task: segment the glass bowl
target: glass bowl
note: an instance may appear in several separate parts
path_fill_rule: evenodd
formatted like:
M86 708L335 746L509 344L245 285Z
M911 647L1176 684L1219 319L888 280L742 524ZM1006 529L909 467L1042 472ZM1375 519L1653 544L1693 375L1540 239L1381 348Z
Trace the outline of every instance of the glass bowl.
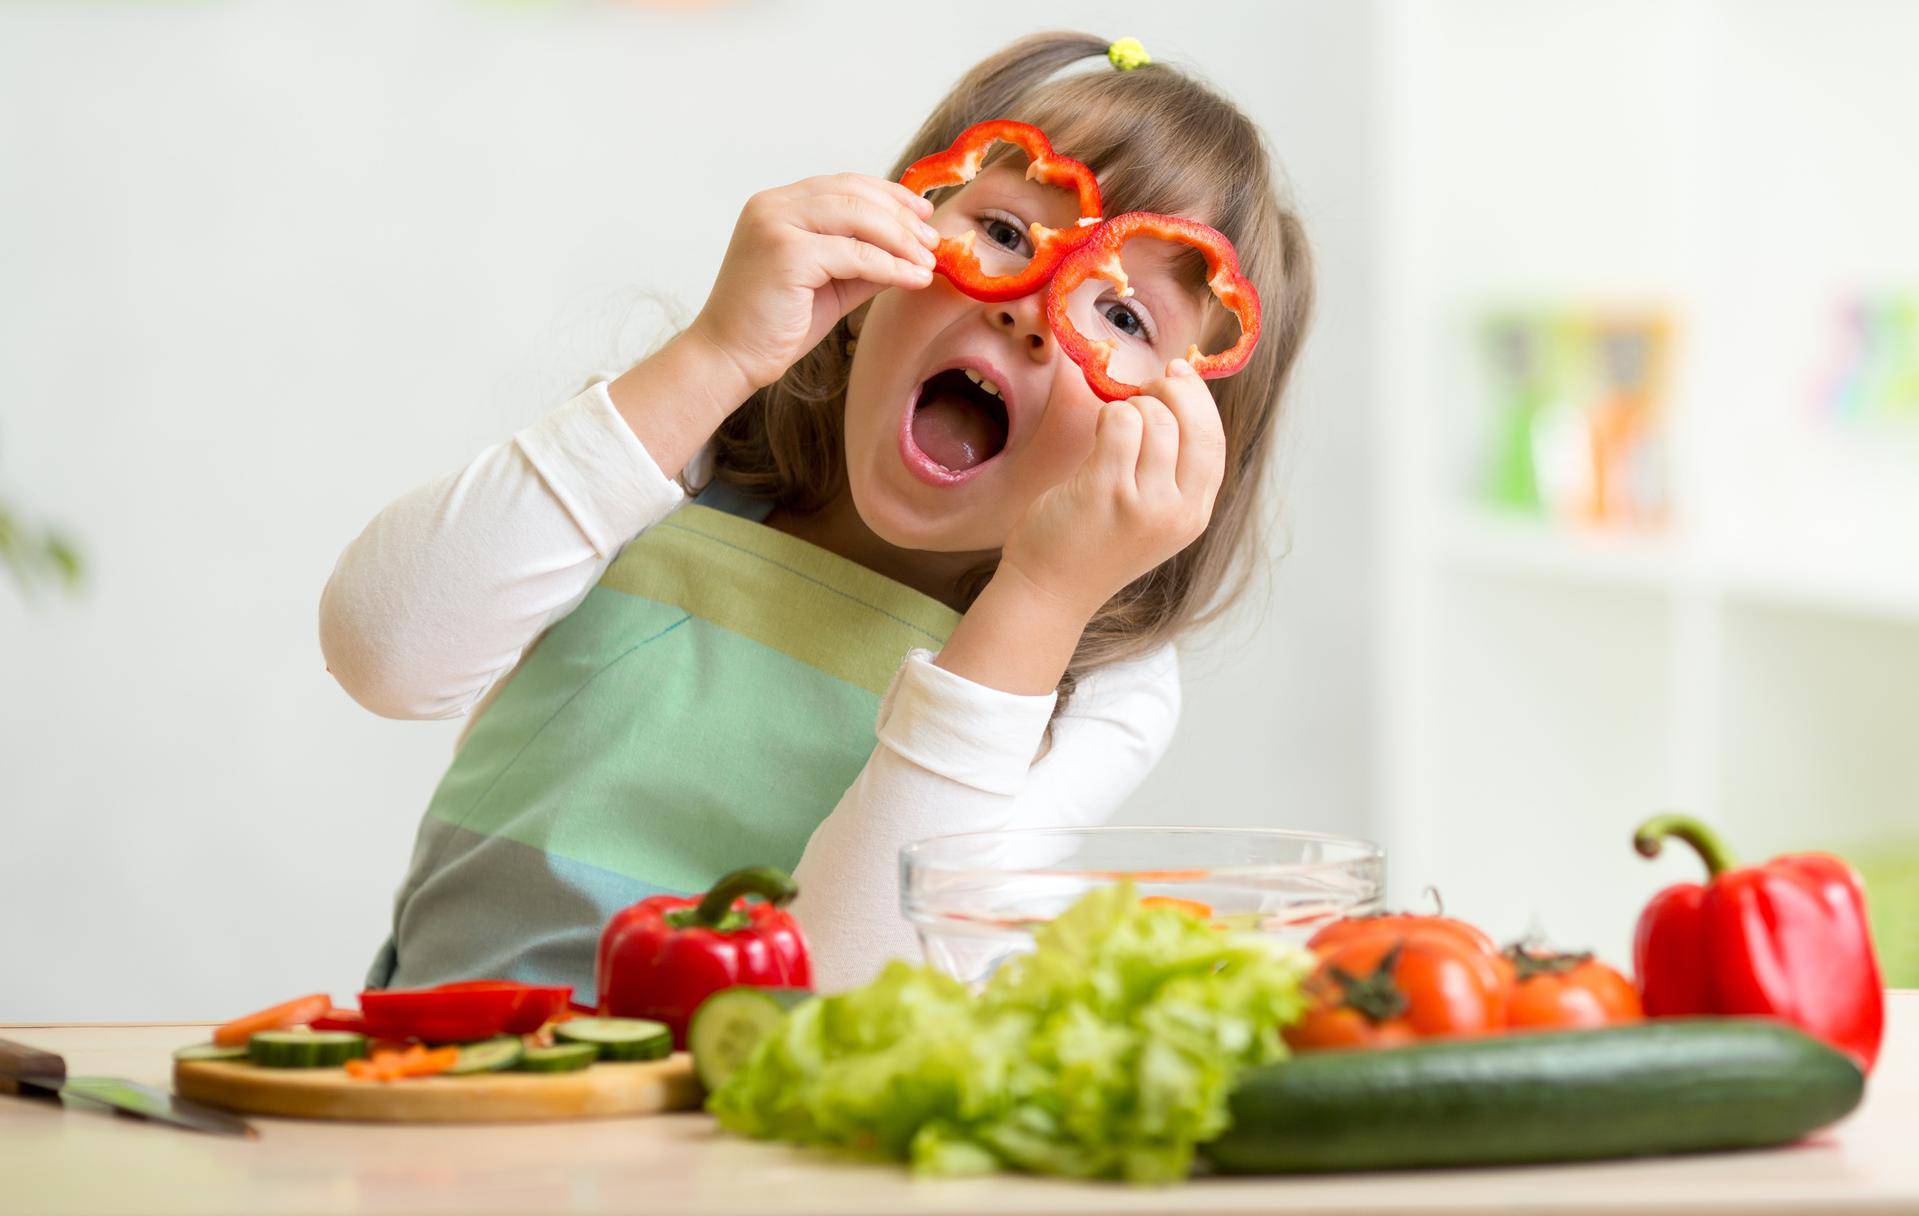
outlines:
M1093 888L1130 878L1139 893L1206 904L1216 922L1302 944L1317 928L1340 917L1379 911L1384 891L1384 853L1378 846L1355 838L1288 830L1192 827L1097 827L982 832L933 837L905 847L901 853L903 911L919 935L928 963L969 985L981 982L1008 957L1032 950L1032 933Z

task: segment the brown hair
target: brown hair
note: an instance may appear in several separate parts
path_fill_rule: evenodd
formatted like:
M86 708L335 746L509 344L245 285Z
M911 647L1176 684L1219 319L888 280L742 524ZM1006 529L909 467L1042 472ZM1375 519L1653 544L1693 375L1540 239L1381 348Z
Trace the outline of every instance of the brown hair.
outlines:
M1258 504L1283 393L1307 327L1315 290L1310 253L1298 215L1282 197L1260 131L1232 104L1195 78L1157 63L1121 73L1108 67L1060 76L1061 69L1107 53L1108 41L1081 33L1055 32L1023 37L964 74L912 138L889 174L895 179L915 160L947 147L968 125L991 118L1012 118L1041 127L1062 152L1088 164L1098 174L1108 215L1138 210L1189 216L1217 228L1231 240L1264 305L1260 342L1245 370L1210 385L1224 425L1227 465L1210 522L1202 537L1113 596L1088 624L1060 687L1062 706L1083 674L1103 664L1140 655L1221 615L1244 589L1263 531ZM716 435L715 476L800 514L817 510L840 493L845 476L841 428L850 363L843 324L773 384L755 394L726 420ZM1217 309L1204 349L1217 349L1233 333L1231 315ZM993 572L990 566L970 575L959 597L969 603Z

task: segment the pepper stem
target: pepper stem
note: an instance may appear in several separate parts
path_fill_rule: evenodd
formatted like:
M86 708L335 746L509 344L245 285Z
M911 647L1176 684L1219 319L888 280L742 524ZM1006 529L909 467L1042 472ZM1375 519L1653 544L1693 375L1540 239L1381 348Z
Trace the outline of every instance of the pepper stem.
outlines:
M709 928L719 928L738 899L743 896L758 895L769 904L779 906L790 902L798 893L798 888L789 875L777 868L761 866L740 869L723 876L704 896L693 911L688 924Z
M1644 822L1634 834L1634 847L1642 855L1649 858L1657 856L1661 851L1665 838L1676 837L1691 846L1706 864L1710 876L1716 876L1734 867L1736 863L1731 852L1717 834L1699 820L1683 814L1669 813L1655 816Z

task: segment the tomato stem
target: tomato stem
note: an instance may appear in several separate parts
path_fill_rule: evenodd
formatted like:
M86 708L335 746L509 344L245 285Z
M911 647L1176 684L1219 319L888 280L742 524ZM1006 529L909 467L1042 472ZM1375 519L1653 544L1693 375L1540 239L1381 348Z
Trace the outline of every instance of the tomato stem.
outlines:
M1407 997L1392 977L1404 945L1403 940L1393 945L1369 974L1357 976L1337 966L1331 967L1328 973L1343 988L1341 1004L1358 1012L1376 1026L1404 1014L1410 1006Z

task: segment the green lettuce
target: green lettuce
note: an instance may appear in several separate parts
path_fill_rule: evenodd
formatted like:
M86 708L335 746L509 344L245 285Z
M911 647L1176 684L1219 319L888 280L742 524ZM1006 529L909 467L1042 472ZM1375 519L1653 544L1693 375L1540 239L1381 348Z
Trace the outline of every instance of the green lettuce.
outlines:
M960 1175L1007 1169L1079 1177L1167 1183L1187 1175L1196 1145L1226 1130L1228 1091L1241 1070L1285 1057L1279 1028L1301 1015L1309 956L1263 938L1225 933L1175 908L1143 906L1128 883L1092 891L1035 936L1035 951L1004 963L978 995L933 969L895 962L867 987L806 1002L791 1011L707 1103L722 1125L736 1133L910 1161L919 1174Z

